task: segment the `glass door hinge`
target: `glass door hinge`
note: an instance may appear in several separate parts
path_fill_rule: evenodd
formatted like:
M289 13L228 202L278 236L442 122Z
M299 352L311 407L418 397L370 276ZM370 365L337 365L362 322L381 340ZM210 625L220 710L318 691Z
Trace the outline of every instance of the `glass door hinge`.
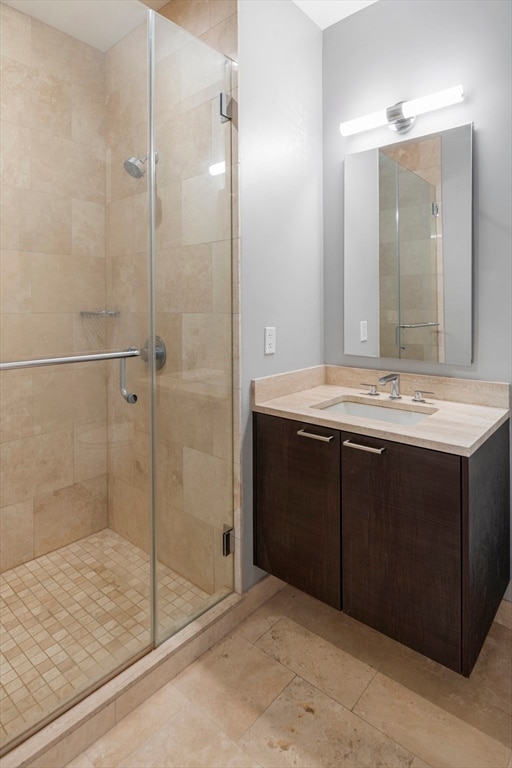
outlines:
M222 542L222 553L224 557L228 556L230 554L235 551L235 545L234 528L227 525L223 525Z
M432 205L432 216L437 217L439 214L439 206L437 202L433 202Z
M232 97L225 92L221 92L219 101L220 105L220 110L221 122L226 122L232 120Z

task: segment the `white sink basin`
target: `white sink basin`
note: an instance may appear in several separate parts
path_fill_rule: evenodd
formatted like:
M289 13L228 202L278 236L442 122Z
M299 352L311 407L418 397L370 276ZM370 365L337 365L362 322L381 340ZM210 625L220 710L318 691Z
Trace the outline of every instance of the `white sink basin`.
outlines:
M397 405L383 406L344 400L327 406L319 405L316 407L322 410L352 416L356 416L398 424L408 425L415 424L428 417L431 413L404 409L396 406Z

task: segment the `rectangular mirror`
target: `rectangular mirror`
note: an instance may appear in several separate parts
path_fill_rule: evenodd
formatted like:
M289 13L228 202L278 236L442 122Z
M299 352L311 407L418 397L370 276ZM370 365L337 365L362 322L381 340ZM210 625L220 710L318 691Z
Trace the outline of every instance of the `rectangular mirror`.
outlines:
M465 125L438 133L350 155L345 158L344 341L344 354L376 357L409 359L468 366L472 361L472 125Z

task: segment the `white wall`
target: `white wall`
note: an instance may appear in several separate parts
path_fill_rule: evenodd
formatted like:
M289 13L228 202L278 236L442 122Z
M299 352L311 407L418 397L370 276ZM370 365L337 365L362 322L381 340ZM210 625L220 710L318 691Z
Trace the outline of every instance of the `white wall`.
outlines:
M243 0L239 4L240 102L242 339L243 445L244 589L262 573L252 566L252 461L250 413L250 379L325 362L376 368L376 359L343 355L343 156L394 140L386 128L343 140L338 123L401 100L462 83L467 94L465 103L419 118L410 138L470 122L474 123L474 322L475 330L474 363L468 367L393 360L392 367L405 371L512 382L511 147L511 5L509 0L413 0L383 0L329 28L323 33L289 0ZM321 120L321 62L323 46L323 69L324 245L322 261ZM263 326L277 326L277 355L263 356ZM325 334L321 325L324 310Z
M511 211L512 207L511 130L512 63L511 58L511 4L509 0L413 0L382 0L325 30L323 42L324 100L324 194L325 346L327 363L489 380L512 382L512 302ZM474 126L474 363L465 367L408 361L381 360L343 354L343 237L343 156L394 141L387 127L344 139L339 132L339 123L409 98L423 95L460 83L465 87L465 103L420 117L408 138L472 122Z
M239 123L241 258L241 334L243 529L243 587L247 588L264 573L252 565L252 444L250 382L254 378L323 363L322 156L322 102L321 77L322 33L310 19L289 0L243 0L239 5ZM275 326L277 330L277 350L274 356L264 356L264 326Z
M511 156L511 3L507 0L415 0L409 3L398 0L382 0L325 30L323 42L324 99L324 202L325 316L326 363L375 367L375 359L343 355L343 222L339 212L343 209L343 161L345 155L399 140L386 127L343 139L339 132L339 123L400 101L462 83L466 94L464 103L420 117L407 139L467 123L474 123L474 252L475 274L474 316L475 336L473 365L463 367L405 361L384 361L377 367L470 378L512 381Z

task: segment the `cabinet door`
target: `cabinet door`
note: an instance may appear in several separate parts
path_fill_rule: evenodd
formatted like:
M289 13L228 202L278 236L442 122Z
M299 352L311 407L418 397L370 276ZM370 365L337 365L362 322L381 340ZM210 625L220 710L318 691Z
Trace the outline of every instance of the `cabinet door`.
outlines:
M453 455L342 432L342 511L343 608L346 613L422 653L457 671L461 669L461 497L460 458ZM363 451L346 445L347 440L354 444L382 452Z
M261 568L336 608L340 607L340 435L338 431L271 416L254 414L254 548L255 564Z

